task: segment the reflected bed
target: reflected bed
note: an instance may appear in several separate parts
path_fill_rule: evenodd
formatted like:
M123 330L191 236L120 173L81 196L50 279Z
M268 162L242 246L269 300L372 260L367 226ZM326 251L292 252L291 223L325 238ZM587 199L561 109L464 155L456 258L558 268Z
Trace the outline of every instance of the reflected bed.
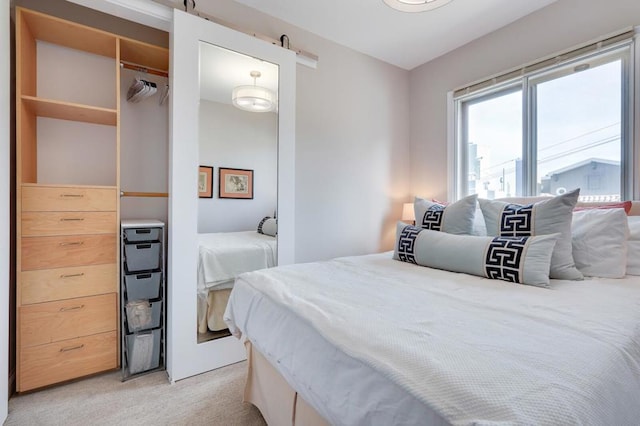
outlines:
M235 278L242 273L276 266L276 238L253 231L223 233L207 233L198 235L199 252L198 263L198 333L204 333L208 330L217 331L228 328L221 318L226 306L230 291L234 284Z

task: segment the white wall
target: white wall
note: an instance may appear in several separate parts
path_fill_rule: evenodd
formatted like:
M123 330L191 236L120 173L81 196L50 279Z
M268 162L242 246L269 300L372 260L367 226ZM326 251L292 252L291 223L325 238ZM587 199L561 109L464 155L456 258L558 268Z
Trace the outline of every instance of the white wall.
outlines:
M9 286L10 232L10 181L10 110L10 55L10 9L8 0L0 0L0 52L8 52L0 56L0 171L0 200L4 200L0 204L0 256L0 424L6 419L8 411L9 329Z
M618 0L605 2L596 0L560 0L507 26L413 70L410 75L411 97L411 194L443 199L447 197L447 92L478 80L585 42L625 27L640 24L640 2L636 0Z
M199 108L200 123L199 128L199 157L200 165L214 167L213 180L213 197L198 199L198 233L256 230L259 222L263 217L273 215L277 202L277 115L273 113L255 113L239 110L231 105L201 100ZM218 199L219 167L247 169L254 170L254 198L250 200L246 199Z
M409 200L409 72L356 52L230 0L222 0L214 3L198 2L198 9L239 26L277 39L283 34L288 34L291 44L319 55L317 70L297 65L296 110L296 262L302 262L330 258L343 255L364 254L392 248L395 221L400 219L402 203Z

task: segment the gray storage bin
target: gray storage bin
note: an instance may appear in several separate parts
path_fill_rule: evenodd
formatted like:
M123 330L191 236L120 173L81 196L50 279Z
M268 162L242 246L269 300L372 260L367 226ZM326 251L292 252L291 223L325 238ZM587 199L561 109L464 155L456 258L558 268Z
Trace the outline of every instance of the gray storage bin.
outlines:
M159 240L161 234L162 228L125 228L124 231L124 237L126 242L129 243L147 241L155 241Z
M155 299L160 297L160 284L162 272L149 272L149 273L126 275L124 277L127 299L131 301L136 300L142 300Z
M149 243L129 244L125 244L125 258L127 271L133 272L158 269L160 265L160 258L161 242L151 242Z
M147 333L147 332L132 334L126 336L127 354L127 365L130 374L135 374L154 369L158 367L160 362L161 333L161 329L157 329Z
M140 301L128 302L125 308L128 331L131 333L159 327L160 325L162 309L162 300L149 303L145 301L141 302Z

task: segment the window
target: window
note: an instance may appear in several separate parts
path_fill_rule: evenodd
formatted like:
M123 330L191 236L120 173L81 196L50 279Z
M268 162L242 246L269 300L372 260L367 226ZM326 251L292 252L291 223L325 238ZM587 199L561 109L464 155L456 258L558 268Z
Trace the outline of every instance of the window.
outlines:
M462 90L454 93L455 134L454 165L455 199L475 193L484 198L514 197L536 195L556 195L581 187L581 199L592 201L615 201L632 197L632 141L630 121L633 97L630 91L632 75L631 64L632 41L627 40L605 49L597 49L597 53L574 57L561 63L535 67L535 71L527 72L526 68L510 73L511 77L496 84L496 79L477 85L483 88Z

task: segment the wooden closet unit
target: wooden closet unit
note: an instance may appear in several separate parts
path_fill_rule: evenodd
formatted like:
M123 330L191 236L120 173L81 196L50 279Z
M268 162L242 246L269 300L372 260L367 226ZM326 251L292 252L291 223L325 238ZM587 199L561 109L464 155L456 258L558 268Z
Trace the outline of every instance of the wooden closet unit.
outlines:
M17 391L21 392L116 368L119 364L119 332L120 164L120 66L122 61L164 71L168 69L168 49L148 44L26 9L16 8L16 97L17 267ZM39 49L62 49L72 55L106 65L109 78L105 84L114 84L106 106L43 96L39 80L53 69L39 69ZM114 135L102 148L114 155L85 159L66 144L50 146L60 140L60 128L72 139L76 123L83 123L86 134ZM41 127L52 123L58 128L57 140ZM87 143L103 143L102 138L98 142L89 136ZM58 154L65 160L48 156L51 152ZM85 83L72 81L66 86ZM93 90L90 85L78 90ZM103 172L94 174L93 169Z

